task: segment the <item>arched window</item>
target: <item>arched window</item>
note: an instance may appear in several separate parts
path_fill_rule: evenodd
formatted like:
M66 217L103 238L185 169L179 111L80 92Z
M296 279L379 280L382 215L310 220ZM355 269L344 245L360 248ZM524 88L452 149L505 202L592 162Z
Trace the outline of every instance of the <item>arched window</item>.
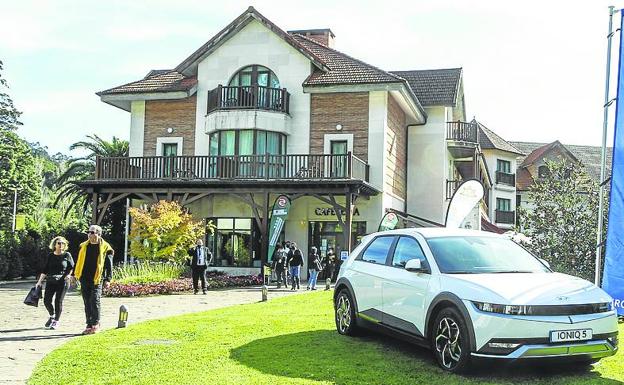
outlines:
M250 86L255 85L272 88L280 88L280 83L278 77L269 68L258 65L252 65L243 68L232 77L229 83L229 86Z

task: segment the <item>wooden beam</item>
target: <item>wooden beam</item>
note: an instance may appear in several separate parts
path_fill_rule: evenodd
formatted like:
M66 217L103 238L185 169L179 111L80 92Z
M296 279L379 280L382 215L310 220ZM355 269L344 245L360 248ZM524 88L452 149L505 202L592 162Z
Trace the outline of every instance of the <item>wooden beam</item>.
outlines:
M155 203L151 197L142 193L133 193L143 200L149 202Z
M92 213L91 224L97 224L98 206L98 193L96 192L95 191L92 195Z
M129 193L123 193L118 195L111 199L111 195L113 195L113 193L109 193L109 196L107 201L99 204L98 208L102 208L111 204L115 202L125 198L131 194Z
M180 203L182 204L180 205L185 206L200 199L210 195L213 193L211 192L207 192L203 193L200 193L190 198L187 198ZM187 197L189 193L187 193L186 192L185 197Z

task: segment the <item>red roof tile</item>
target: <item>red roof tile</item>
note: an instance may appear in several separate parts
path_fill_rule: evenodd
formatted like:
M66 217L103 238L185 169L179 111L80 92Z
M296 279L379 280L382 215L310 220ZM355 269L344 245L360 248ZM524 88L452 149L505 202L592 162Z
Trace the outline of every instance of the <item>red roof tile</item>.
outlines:
M153 70L143 79L129 83L96 93L100 96L105 95L137 93L187 91L194 87L197 83L196 77L187 77L173 70Z

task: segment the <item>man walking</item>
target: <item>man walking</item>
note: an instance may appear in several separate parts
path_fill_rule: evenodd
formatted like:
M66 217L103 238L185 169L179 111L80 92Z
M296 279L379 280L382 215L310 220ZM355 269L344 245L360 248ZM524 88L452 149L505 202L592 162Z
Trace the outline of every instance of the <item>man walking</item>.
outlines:
M206 280L205 275L207 267L212 261L212 253L207 247L203 246L203 239L198 239L195 247L191 248L189 251L189 255L191 258L191 266L194 294L198 294L198 280L201 279L202 289L203 294L206 294Z
M94 334L98 332L100 328L100 303L102 288L102 284L106 289L110 285L110 281L112 277L112 259L113 249L102 237L102 228L97 225L90 225L88 232L88 240L80 244L76 265L74 269L74 280L80 281L81 289L81 293L85 307L86 323L87 325L82 334Z

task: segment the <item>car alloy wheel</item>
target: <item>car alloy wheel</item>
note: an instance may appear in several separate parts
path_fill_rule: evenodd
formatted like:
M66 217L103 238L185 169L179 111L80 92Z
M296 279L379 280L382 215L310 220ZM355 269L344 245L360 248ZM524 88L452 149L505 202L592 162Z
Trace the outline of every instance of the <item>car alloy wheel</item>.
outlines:
M351 325L352 320L351 313L351 302L349 297L343 293L341 293L338 299L336 309L336 323L338 330L340 334L348 334L349 329Z
M448 317L444 317L439 322L436 333L435 342L435 348L441 359L441 364L447 369L452 370L459 362L461 358L461 335L459 327L453 319Z

